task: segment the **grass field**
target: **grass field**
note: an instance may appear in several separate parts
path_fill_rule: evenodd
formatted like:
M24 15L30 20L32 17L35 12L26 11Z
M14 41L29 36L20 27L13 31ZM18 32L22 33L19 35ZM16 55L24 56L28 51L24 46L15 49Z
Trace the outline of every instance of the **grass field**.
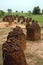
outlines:
M32 17L32 19L37 20L42 26L43 24L43 15L32 15L29 17Z
M0 65L3 65L2 58L2 45L5 40L6 40L6 34L7 36L8 32L12 30L12 28L0 28Z
M31 17L33 20L37 20L39 24L43 26L43 15L31 15L27 17Z
M27 61L28 65L43 65L43 59L36 55L36 54L29 52L25 54L26 56ZM2 45L0 45L0 65L3 65L2 58L2 51L1 48L2 50Z
M27 13L23 13L17 12L19 13L14 12L16 13L13 13L13 15L17 15L18 14L20 16L30 17L35 20L39 20L38 21L42 26L43 24L43 15L34 15Z
M43 38L42 40L35 42L30 42L28 41L27 45L28 43L27 48L25 52L26 58L28 65L43 65ZM0 65L4 65L2 63L2 43L6 40L6 36L9 34L7 33L13 29L9 27L5 27L7 28L0 28ZM32 17L32 19L37 20L38 20L39 23L42 27L43 25L43 15L27 15L26 13L24 14L18 14L21 15L28 17ZM24 33L26 33L26 32L23 28ZM43 33L43 28L42 31ZM20 23L20 25L21 25L21 24Z
M31 18L30 17L34 20L36 20L40 23L39 24L43 26L43 15L35 15L26 13L22 13L18 12L19 13L14 12L16 13L12 13L12 15L17 15L27 17ZM7 13L6 15L8 15Z
M27 49L25 50L25 54L28 65L43 65L43 40L40 40L35 42L27 41L26 47L27 45ZM2 43L6 40L6 36L9 34L7 33L13 29L11 28L7 27L9 28L5 27L7 28L0 28L0 65L2 65ZM23 30L25 34L25 29L23 29ZM43 32L43 29L42 30Z

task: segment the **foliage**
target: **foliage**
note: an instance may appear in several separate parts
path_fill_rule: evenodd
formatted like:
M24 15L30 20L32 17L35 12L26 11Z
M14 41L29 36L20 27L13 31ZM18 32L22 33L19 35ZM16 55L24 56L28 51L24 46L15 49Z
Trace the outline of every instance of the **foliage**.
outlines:
M25 12L23 11L23 14L22 11L21 12L19 12L16 10L16 12L12 12L12 9L9 10L9 9L7 10L8 12L5 12L3 10L0 10L0 18L2 18L4 16L11 14L12 15L24 16L24 17L28 17L38 21L40 24L43 25L43 9L42 11L41 14L40 14L40 11L39 11L39 13L35 12L35 15L34 14L33 15L31 11ZM38 8L40 10L40 8L39 7L33 7L37 9ZM40 14L39 16L38 14ZM34 9L33 9L34 10ZM37 10L36 10L37 11ZM10 12L10 13L9 12ZM37 14L36 13L37 13Z
M18 12L16 9L16 14Z
M0 17L4 16L5 14L6 13L2 10L0 10Z
M20 12L23 13L23 11Z
M7 8L8 14L12 14L12 9L8 9Z
M43 8L42 10L42 15L43 13Z
M34 6L33 13L34 14L40 14L40 10L39 6L35 7Z

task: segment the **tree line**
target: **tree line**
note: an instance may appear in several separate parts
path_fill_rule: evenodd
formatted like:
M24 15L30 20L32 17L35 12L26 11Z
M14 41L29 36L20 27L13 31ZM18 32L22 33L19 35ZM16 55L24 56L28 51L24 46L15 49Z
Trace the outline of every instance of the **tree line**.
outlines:
M14 13L18 14L19 13L23 14L24 12L23 11L19 12L16 10L16 12L13 12L12 9L7 9L7 12L6 12L2 10L0 10L0 17L2 17L6 15L14 15ZM28 15L35 14L33 15L39 14L37 15L41 14L42 16L43 12L43 8L42 11L39 6L35 6L37 7L34 7L32 12L30 11L29 11L26 13L24 13Z

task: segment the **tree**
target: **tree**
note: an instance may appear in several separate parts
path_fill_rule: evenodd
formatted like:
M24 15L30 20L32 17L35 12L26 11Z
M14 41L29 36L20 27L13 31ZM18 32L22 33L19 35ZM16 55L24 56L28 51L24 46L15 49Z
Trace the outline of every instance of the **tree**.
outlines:
M4 16L5 14L6 13L2 10L0 10L0 17Z
M39 6L35 7L34 6L33 13L34 14L40 14L40 10Z
M43 13L43 8L42 10L42 15Z
M18 13L17 9L16 12L17 13Z
M23 11L20 12L23 13Z
M12 9L8 9L7 8L8 14L12 14Z

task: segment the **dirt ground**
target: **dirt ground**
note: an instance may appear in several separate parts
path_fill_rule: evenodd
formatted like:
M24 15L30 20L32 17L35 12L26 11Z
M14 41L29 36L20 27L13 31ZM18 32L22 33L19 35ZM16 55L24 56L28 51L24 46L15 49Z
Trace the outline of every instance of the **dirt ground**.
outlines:
M41 40L35 41L33 43L32 41L27 41L27 44L26 44L26 50L24 52L26 57L26 61L27 61L28 65L43 65L43 29L41 29ZM6 40L6 38L10 30L11 31L14 27L17 26L17 25L21 27L26 35L26 29L25 29L25 25L24 24L16 24L16 23L12 23L12 25L11 26L8 26L8 23L5 22L5 23L3 22L0 23L0 52L1 54L0 54L0 65L2 65L2 50L1 49L2 48L2 45L3 43ZM8 26L8 27L7 27Z

